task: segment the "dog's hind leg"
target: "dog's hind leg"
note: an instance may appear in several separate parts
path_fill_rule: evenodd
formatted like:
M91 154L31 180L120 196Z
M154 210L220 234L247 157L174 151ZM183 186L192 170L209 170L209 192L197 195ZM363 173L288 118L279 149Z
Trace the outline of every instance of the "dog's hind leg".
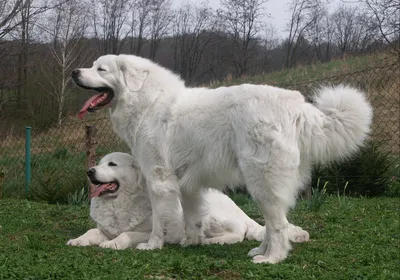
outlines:
M249 255L254 257L252 262L259 263L278 263L286 258L291 247L289 240L288 231L289 222L286 217L287 212L290 207L294 205L299 182L298 183L299 152L294 145L290 146L285 143L267 142L265 146L257 145L253 142L256 149L243 149L239 159L239 164L248 190L260 208L264 216L266 227L265 237L260 246L250 251Z
M261 172L256 176L253 169L253 174L250 178L246 176L245 179L250 193L257 203L263 213L266 225L266 234L260 246L250 251L249 255L254 257L252 262L259 263L278 263L286 258L291 247L289 240L288 231L289 222L286 217L287 212L294 199L294 194L287 189L291 182L292 178L286 180L280 176L277 176L268 172L263 178ZM264 179L262 183L260 179Z

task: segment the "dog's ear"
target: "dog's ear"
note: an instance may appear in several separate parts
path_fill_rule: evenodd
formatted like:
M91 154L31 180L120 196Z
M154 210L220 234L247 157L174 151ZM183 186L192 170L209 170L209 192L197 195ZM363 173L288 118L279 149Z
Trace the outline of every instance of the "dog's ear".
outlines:
M123 59L119 59L119 67L122 73L124 81L130 91L139 91L142 87L147 77L149 72L145 70L135 68L130 65L125 61Z

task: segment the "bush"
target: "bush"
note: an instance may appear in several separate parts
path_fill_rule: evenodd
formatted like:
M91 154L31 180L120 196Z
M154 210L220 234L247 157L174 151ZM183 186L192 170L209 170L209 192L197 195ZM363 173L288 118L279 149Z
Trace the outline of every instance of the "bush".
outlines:
M313 174L313 186L320 177L322 183L329 181L327 189L328 193L337 193L338 190L343 191L343 186L348 185L347 190L349 195L356 196L360 195L370 197L383 195L388 193L389 189L393 185L391 173L395 165L392 155L382 149L382 143L376 141L370 140L366 144L354 157L344 162L336 162L323 167L319 166L315 167Z
M40 174L34 173L33 178L34 180L30 188L29 197L33 200L40 201L44 201L50 204L64 204L71 203L71 195L77 195L76 191L80 191L83 187L84 188L87 182L84 176L77 176L77 174L69 174L66 176L61 173L56 169L46 169Z
M317 212L319 211L327 198L327 194L326 193L328 182L326 181L321 188L320 184L320 180L318 180L315 188L312 188L312 195L311 199L307 201L307 207L310 211Z
M75 199L77 204L81 202L80 196L83 195L79 192L88 185L84 169L84 153L75 154L71 153L67 148L57 149L54 153L44 153L32 156L32 180L29 194L29 198L33 200L44 201L51 204L64 204L71 203L76 204L71 200Z
M88 189L87 187L83 187L81 190L77 190L73 193L68 194L68 203L69 205L80 206L88 205L90 201L88 195Z

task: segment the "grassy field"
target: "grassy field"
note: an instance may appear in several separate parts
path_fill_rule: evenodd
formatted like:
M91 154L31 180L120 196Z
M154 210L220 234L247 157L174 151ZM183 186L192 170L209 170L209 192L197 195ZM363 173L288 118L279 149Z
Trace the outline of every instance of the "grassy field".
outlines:
M221 82L212 83L211 86L215 87L246 83L265 84L276 85L280 86L285 85L293 85L320 80L335 76L342 76L347 74L379 67L396 63L397 57L390 53L383 52L369 55L351 56L344 59L335 59L327 63L319 63L296 67L291 69L286 69L269 73L250 76L245 76L233 79L228 77L228 78Z
M250 241L232 245L218 245L184 248L174 245L168 245L162 250L144 252L131 249L123 251L115 251L93 247L87 248L67 247L65 244L68 239L77 237L93 226L88 216L89 207L78 207L42 204L23 200L0 200L0 279L297 279L399 279L400 268L399 215L400 206L399 199L387 198L365 199L349 199L352 206L349 210L340 209L337 197L329 197L319 212L312 212L307 209L305 202L299 203L295 210L290 213L290 220L302 226L310 233L311 241L303 244L294 244L294 248L289 257L283 263L275 265L258 265L252 264L246 253L259 243ZM261 216L253 203L243 196L236 196L235 201L252 217L259 220Z

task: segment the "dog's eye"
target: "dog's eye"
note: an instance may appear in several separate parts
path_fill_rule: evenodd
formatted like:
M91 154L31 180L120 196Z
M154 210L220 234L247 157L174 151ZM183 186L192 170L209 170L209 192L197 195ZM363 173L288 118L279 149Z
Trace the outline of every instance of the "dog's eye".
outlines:
M113 162L109 162L108 165L109 166L117 166L117 164Z
M97 70L102 72L107 71L103 68L99 67Z

